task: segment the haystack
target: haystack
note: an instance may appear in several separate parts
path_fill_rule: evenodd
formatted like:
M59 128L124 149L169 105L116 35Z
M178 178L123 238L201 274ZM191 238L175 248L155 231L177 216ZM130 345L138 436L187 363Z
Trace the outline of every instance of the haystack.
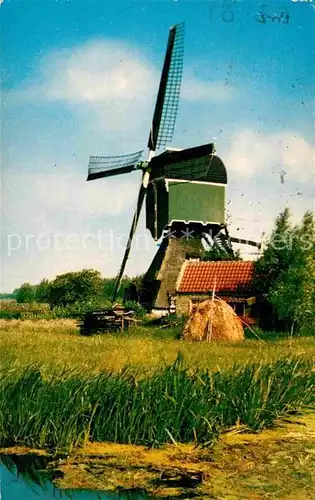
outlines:
M202 301L188 320L183 329L182 336L184 340L195 341L213 341L236 342L244 340L244 331L241 322L232 308L224 301L220 299Z

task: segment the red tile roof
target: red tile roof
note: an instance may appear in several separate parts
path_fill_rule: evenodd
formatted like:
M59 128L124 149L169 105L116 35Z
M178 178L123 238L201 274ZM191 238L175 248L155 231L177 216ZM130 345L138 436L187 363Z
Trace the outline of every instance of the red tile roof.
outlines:
M206 293L213 290L215 284L215 293L226 292L236 292L240 289L249 290L253 278L254 262L248 261L186 261L183 266L177 289L178 292L189 293Z

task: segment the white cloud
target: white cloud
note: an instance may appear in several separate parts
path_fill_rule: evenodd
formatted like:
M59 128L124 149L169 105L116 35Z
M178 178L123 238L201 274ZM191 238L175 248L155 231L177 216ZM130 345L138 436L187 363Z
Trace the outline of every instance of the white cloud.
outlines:
M31 195L32 199L38 203L42 210L46 208L52 211L58 210L59 212L72 211L78 214L95 215L105 214L109 215L118 215L125 212L132 204L136 198L138 183L134 176L127 175L125 179L121 176L106 181L102 180L95 182L86 182L85 179L80 179L76 174L63 171L62 176L58 178L53 174L43 176L32 183L32 190Z
M132 126L133 131L140 131L144 124L152 114L153 102L157 88L159 73L153 65L146 58L141 51L120 41L114 40L94 40L74 47L50 52L41 58L37 72L31 76L17 87L7 92L2 100L10 105L17 105L28 102L40 106L46 103L67 105L80 123L93 124L96 129L114 132L125 130Z
M288 206L293 216L293 223L299 223L304 213L312 209L313 203L312 185L314 185L314 148L295 130L285 130L275 133L259 133L254 129L249 127L240 130L232 135L231 140L226 143L221 156L227 168L228 176L227 201L228 221L231 235L260 242L263 233L269 235L273 228L276 216ZM251 258L258 254L253 247L239 246L244 258Z
M149 61L137 50L117 41L109 41L97 40L71 49L67 49L49 54L41 62L42 75L44 82L42 89L46 98L50 100L64 100L70 103L99 103L110 102L114 100L143 101L150 95L156 79L155 69Z
M161 69L152 64L139 49L130 46L119 40L100 40L91 41L75 47L54 51L42 57L40 61L38 77L30 76L34 79L31 84L27 83L10 93L12 98L18 101L21 99L57 101L62 101L74 105L79 104L96 105L100 106L111 105L119 108L119 104L130 105L133 109L140 105L148 109L157 92ZM196 78L193 74L193 68L189 67L185 72L182 88L182 98L188 101L218 101L230 99L234 94L234 90L221 81L212 81Z
M117 217L123 214L131 212L136 201L140 180L138 175L132 175L121 176L96 182L87 182L78 175L71 169L64 167L60 176L55 173L46 173L40 177L37 173L18 174L11 179L7 179L3 188L3 216L7 226L14 224L23 227L25 231L30 231L36 228L40 230L38 224L42 221L44 225L49 221L58 221L60 231L63 225L70 218L74 223L76 231L80 226L80 220L106 215L108 217Z
M203 101L225 101L231 99L235 95L235 91L232 87L225 84L225 82L217 82L202 80L197 79L193 77L189 77L191 78L184 79L183 83L182 92L182 97L188 101L192 102Z
M225 158L225 162L230 172L239 174L247 178L254 175L257 177L263 173L267 175L275 171L279 174L283 169L287 180L295 180L301 182L311 182L314 174L314 159L315 151L314 147L295 131L286 131L270 134L259 133L251 129L244 129L234 134L231 140L231 146Z
M6 291L12 289L27 281L34 283L38 282L44 277L52 278L58 274L72 270L91 268L100 269L104 276L112 276L117 274L127 240L140 182L139 175L135 174L100 180L96 182L87 182L74 172L71 167L61 167L62 175L47 173L39 177L38 173L29 172L16 175L12 171L10 178L6 180L3 192L3 265L1 271L3 286ZM147 240L151 241L144 229L143 213L139 227L139 250L134 244L132 266L128 272L133 273L142 272L149 263L152 253L147 251ZM103 235L102 240L98 240L98 233Z

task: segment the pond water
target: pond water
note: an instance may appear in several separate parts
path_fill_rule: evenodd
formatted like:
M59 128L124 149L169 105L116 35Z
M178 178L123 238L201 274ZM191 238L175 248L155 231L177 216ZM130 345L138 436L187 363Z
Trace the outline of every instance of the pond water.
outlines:
M53 500L61 498L75 500L144 500L150 498L146 493L132 491L124 493L116 493L87 490L64 490L56 488L51 482L54 473L46 470L47 463L47 459L33 455L28 455L16 457L0 455L0 500L13 500L17 499L30 500Z

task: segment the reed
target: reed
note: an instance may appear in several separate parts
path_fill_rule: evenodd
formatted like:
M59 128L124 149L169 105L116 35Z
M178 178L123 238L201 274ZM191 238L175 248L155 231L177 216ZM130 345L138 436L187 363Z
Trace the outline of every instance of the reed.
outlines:
M83 374L75 370L58 370L48 376L43 374L38 366L30 366L3 371L0 375L0 388L2 396L0 403L0 446L22 445L67 450L88 440L138 444L157 446L167 442L191 442L212 444L222 430L240 424L253 431L258 431L273 424L278 417L306 406L315 407L315 371L312 363L301 359L280 360L274 363L239 366L213 372L205 370L187 370L180 354L174 364L143 379L127 368L120 373L108 372Z

